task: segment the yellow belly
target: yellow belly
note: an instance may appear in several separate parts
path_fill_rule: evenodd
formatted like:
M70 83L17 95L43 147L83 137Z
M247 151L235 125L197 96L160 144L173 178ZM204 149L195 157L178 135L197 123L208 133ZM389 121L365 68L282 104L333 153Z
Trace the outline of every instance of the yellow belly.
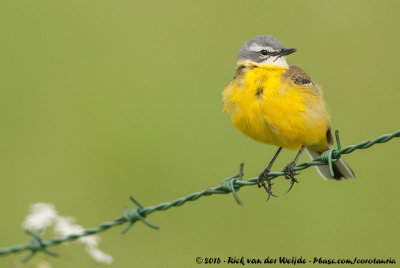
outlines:
M326 133L328 129L329 120L322 97L314 92L310 89L300 87L289 80L281 79L282 74L288 69L277 67L258 67L248 71L240 77L233 80L231 84L224 90L223 97L225 105L225 109L231 114L233 125L246 135L260 142L271 144L290 149L299 149L303 144L321 151L327 149Z

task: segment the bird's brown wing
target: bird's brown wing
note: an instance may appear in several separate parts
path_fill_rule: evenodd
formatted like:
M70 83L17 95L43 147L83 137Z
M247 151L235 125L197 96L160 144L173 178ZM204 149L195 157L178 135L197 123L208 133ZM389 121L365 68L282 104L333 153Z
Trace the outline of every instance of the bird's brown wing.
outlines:
M307 89L311 89L315 95L320 95L321 91L318 85L314 82L312 80L308 74L300 67L296 65L292 64L290 64L288 69L285 73L284 72L283 79L289 79L295 84L303 88Z
M289 79L295 84L306 90L312 90L313 94L321 96L321 91L318 85L312 81L310 77L299 66L295 65L289 65L289 69L284 75L285 79ZM334 176L331 175L328 165L320 165L316 166L319 173L322 177L327 179L332 178L339 180L343 177L346 178L354 178L355 176L352 170L342 158L333 163ZM327 130L326 135L327 143L329 148L333 148L333 136L332 136L330 123L328 122ZM322 152L318 152L310 148L306 147L308 152L312 159L320 156Z

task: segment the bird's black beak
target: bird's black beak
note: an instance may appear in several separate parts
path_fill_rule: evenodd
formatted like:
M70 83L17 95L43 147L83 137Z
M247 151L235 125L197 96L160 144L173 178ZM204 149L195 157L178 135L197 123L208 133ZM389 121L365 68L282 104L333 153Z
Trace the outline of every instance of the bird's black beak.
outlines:
M279 53L280 56L285 56L293 53L297 50L295 48L283 48Z

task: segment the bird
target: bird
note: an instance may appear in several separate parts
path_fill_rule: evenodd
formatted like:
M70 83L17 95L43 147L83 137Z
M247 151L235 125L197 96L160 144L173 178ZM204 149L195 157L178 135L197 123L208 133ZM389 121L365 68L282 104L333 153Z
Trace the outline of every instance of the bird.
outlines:
M230 114L233 126L247 136L259 142L280 147L264 170L260 173L257 182L259 188L263 187L268 192L268 199L274 195L271 189L272 183L267 178L274 162L283 148L298 151L294 160L285 166L283 170L286 179L290 180L289 192L292 188L298 174L294 170L298 160L303 151L307 151L311 159L317 158L323 152L333 148L333 139L329 120L330 118L324 102L321 89L299 65L287 64L286 57L295 52L296 48L285 48L280 41L269 35L258 35L244 43L237 56L235 73L233 79L223 92L224 110ZM341 180L343 178L355 178L354 172L344 160L341 158L333 163L334 176L331 175L328 165L316 165L317 172L325 179Z

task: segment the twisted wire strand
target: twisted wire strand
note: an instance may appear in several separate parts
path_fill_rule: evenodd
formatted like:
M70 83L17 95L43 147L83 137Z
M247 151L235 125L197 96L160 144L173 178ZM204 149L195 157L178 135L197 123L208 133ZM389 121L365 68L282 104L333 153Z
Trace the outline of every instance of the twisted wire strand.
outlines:
M17 253L28 250L32 251L29 258L39 251L55 256L56 254L48 251L47 247L53 246L67 242L76 240L82 237L87 236L105 231L115 226L130 222L128 226L124 229L123 233L127 231L135 222L139 220L143 221L151 227L157 229L157 227L148 222L144 217L156 211L162 211L167 210L172 207L180 206L189 201L195 201L204 196L209 196L215 194L224 194L233 193L237 202L241 205L241 201L238 198L236 193L240 188L257 184L258 176L244 181L242 180L243 172L243 164L239 168L239 173L232 176L224 180L221 185L206 189L202 191L193 193L185 197L179 198L173 201L159 204L152 206L144 207L135 199L131 197L132 201L138 205L138 208L132 209L129 213L125 212L123 216L117 218L110 222L105 222L95 228L88 228L82 233L78 234L74 234L64 237L53 238L49 240L45 240L38 233L29 233L32 237L27 244L14 246L0 249L0 256L4 256L13 253ZM309 162L305 162L301 163L294 168L295 171L303 170L315 165L326 165L339 159L342 154L349 154L359 149L366 149L378 143L385 143L396 137L400 137L400 130L390 134L383 135L375 139L362 142L356 145L351 145L344 148L340 148L340 141L337 132L336 135L338 149L331 149L325 152L319 157ZM268 174L267 180L271 180L284 175L283 170L278 172L272 172ZM327 157L329 152L332 157Z

